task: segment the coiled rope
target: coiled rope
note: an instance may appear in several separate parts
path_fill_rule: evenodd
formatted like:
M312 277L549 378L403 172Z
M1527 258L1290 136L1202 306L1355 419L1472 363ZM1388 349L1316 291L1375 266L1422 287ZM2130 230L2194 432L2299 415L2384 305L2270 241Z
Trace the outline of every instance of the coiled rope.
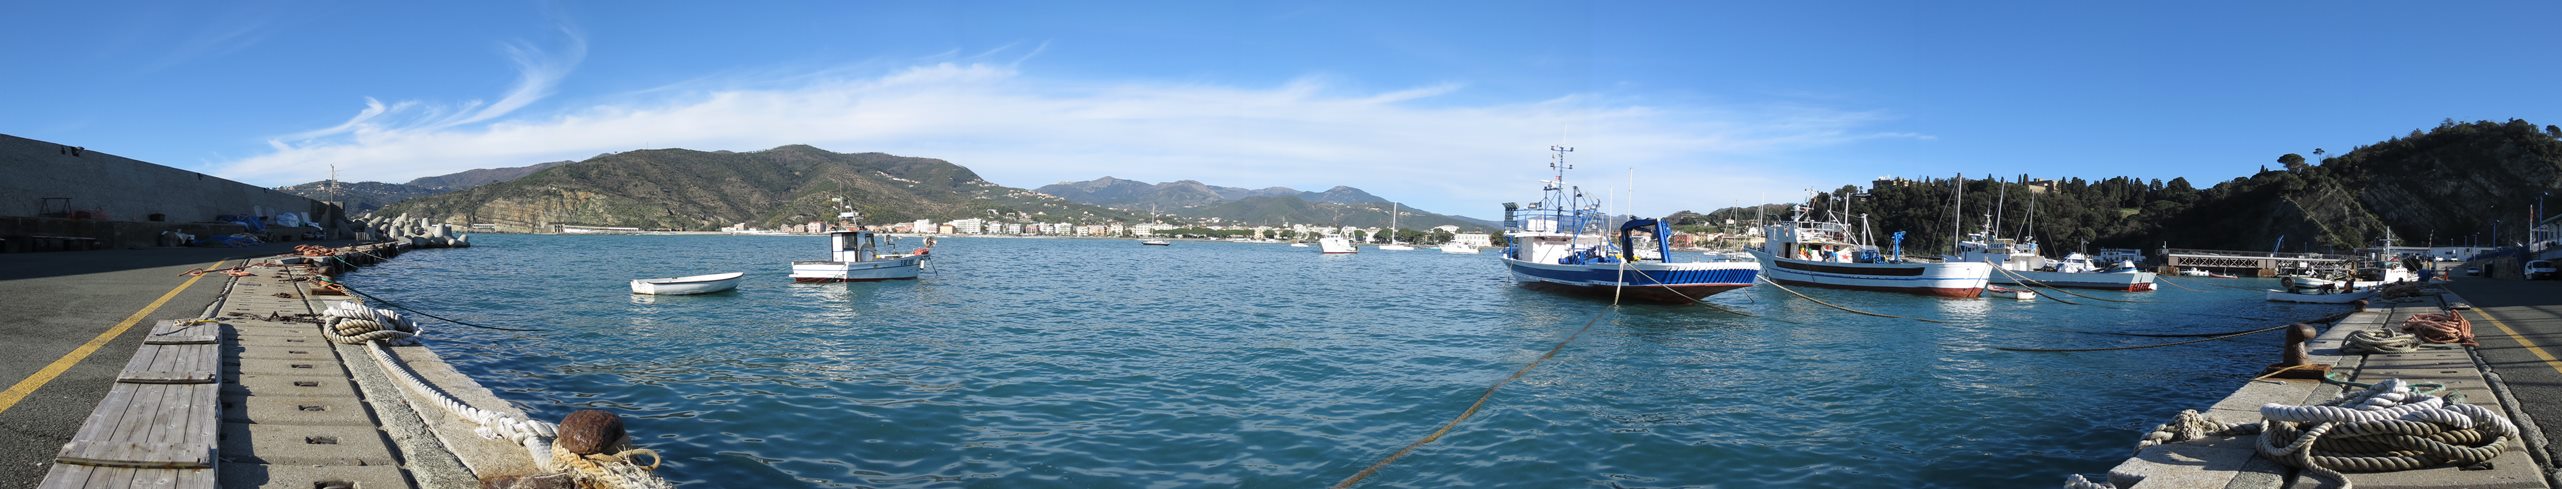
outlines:
M2506 448L2507 439L2519 429L2505 417L2486 408L2415 391L2412 383L2399 379L2388 379L2335 399L2311 405L2265 404L2258 409L2263 419L2257 422L2221 423L2190 409L2138 442L2138 448L2214 436L2256 436L2255 451L2264 458L2301 469L2330 488L2353 489L2345 473L2387 472L2442 467L2473 467L2489 462ZM2098 489L2114 487L2073 475L2065 481L2068 488Z
M1926 318L1908 317L1860 310L1838 305L1823 301L1788 288L1774 281L1762 276L1756 275L1756 279L1762 283L1770 285L1797 297L1847 312L1875 317L1906 319L1928 323L1947 324L1947 321Z
M2264 457L2301 469L2318 478L2335 482L2340 489L2352 487L2343 472L2387 472L2445 466L2470 467L2490 461L2506 448L2507 438L2518 430L2507 418L2477 405L2446 402L2443 398L2412 392L2407 382L2389 378L2362 392L2313 406L2263 405L2257 449Z

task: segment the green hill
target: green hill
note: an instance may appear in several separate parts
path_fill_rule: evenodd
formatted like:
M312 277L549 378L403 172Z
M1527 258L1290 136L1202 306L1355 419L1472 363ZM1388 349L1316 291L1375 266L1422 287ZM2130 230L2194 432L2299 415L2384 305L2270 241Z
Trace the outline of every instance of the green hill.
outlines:
M987 182L966 168L942 160L873 153L834 153L802 144L751 152L709 152L679 149L645 150L609 154L546 169L513 180L395 204L379 213L433 216L452 222L486 223L522 229L543 229L560 224L639 227L648 229L709 230L741 223L767 227L827 220L846 207L864 212L866 223L881 223L920 219L994 218L1017 221L1096 223L1130 218L1126 212L1065 201L1056 197Z
M2073 178L2024 185L2022 175L1998 184L1974 176L1964 183L1967 229L1978 227L1995 202L2003 202L2003 236L2032 233L2052 249L2072 250L2084 247L2181 248L2268 250L2283 236L2286 251L2345 251L2375 245L2390 231L2399 245L2460 244L2478 236L2482 242L2514 244L2526 241L2526 227L2539 196L2562 186L2562 129L2523 121L2458 123L2450 120L2424 132L2420 130L2316 160L2288 152L2272 161L2280 165L2199 189L2180 177L2168 182L2121 177L2092 181ZM1909 231L1907 250L1942 251L1950 239L1951 180L1881 181L1849 204L1851 215L1869 214L1881 237L1896 230ZM1734 208L1696 215L1686 223L1705 224L1729 218L1751 223L1752 208ZM1810 202L1820 208L1861 189L1849 186L1815 196ZM2038 213L2033 221L2026 217L2032 203ZM1773 219L1785 217L1775 208Z
M1261 225L1305 224L1329 226L1385 227L1391 223L1389 215L1394 208L1400 215L1394 222L1405 229L1424 229L1451 224L1466 230L1491 231L1499 227L1497 223L1422 211L1411 207L1393 207L1391 201L1349 186L1337 186L1324 191L1301 191L1285 187L1254 189L1209 185L1189 180L1154 184L1106 176L1095 180L1047 185L1035 190L1074 202L1104 206L1144 215L1151 212L1206 223Z

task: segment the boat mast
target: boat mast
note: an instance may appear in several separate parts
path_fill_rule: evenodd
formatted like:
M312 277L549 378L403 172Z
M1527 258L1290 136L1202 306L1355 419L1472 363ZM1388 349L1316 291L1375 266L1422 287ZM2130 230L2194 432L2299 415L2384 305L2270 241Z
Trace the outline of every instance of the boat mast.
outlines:
M1965 180L1960 172L1955 181L1955 191L1952 216L1952 240L1949 244L1949 252L1952 256L1956 254L1956 245L1962 235L1962 206L1964 190L1963 185Z
M1994 209L1992 220L1986 224L1988 245L1992 239L1996 239L1999 225L2006 202L2006 192L2008 186L2006 182L2000 182L2000 189L1997 193L1997 203Z

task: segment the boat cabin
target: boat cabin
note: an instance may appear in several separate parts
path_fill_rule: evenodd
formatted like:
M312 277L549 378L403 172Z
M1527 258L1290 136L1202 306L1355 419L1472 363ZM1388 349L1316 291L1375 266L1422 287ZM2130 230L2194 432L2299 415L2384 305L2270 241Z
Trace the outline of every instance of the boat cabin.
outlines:
M839 230L830 232L832 261L851 263L871 261L878 257L879 238L875 233L865 230Z

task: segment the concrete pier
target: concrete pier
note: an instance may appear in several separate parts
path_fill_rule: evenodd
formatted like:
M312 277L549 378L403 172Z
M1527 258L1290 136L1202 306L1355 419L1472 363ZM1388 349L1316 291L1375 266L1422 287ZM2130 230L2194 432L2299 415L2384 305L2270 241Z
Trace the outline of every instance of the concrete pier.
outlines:
M2464 402L2484 406L2517 422L2527 432L2511 436L2504 451L2487 466L2468 468L2444 467L2412 471L2347 474L2351 483L2360 488L2549 488L2549 461L2535 452L2548 450L2519 397L2475 350L2461 347L2425 349L2418 352L2354 354L2340 350L2350 332L2399 324L2412 314L2442 312L2444 305L2464 302L2463 297L2450 293L2377 304L2330 325L2311 345L2309 363L2328 365L2354 382L2369 383L2396 378L2414 382L2444 384L2446 389L2438 395L2461 394ZM2112 469L2104 479L2119 488L2206 488L2259 489L2319 487L2297 471L2256 454L2256 435L2233 437L2216 437L2149 447ZM2256 422L2262 418L2258 407L2268 403L2306 405L2339 397L2343 386L2305 379L2268 379L2249 382L2224 399L2199 411L2220 422ZM2466 311L2487 348L2494 331L2472 311ZM2272 348L2268 358L2276 360L2278 348Z
M205 274L228 286L212 306L185 308L203 313L155 323L122 372L105 376L110 388L64 438L27 444L28 456L41 451L41 487L219 486L244 488L383 487L474 487L491 478L542 475L541 464L520 443L480 436L477 422L460 417L396 379L411 374L428 384L427 388L479 409L520 418L526 414L452 368L424 346L388 346L380 359L371 345L333 343L323 331L321 313L333 302L355 298L325 291L316 275L339 272L401 253L399 244L386 243L342 248L340 258L277 257L222 261L225 267L248 263L244 276ZM39 477L12 473L6 486L37 486Z

